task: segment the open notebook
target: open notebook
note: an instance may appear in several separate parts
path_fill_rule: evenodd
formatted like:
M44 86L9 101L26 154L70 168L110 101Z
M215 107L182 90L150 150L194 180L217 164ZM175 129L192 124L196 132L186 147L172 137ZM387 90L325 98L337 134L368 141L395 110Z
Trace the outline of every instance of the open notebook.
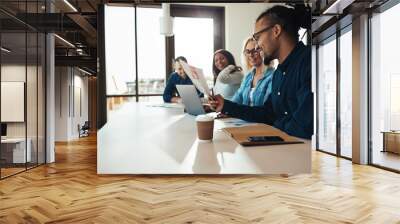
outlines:
M238 127L231 127L223 128L224 131L231 135L231 137L235 139L238 143L244 146L251 146L266 145L289 144L293 144L304 143L295 137L291 136L280 130L271 126L264 124L257 124L255 125L244 126ZM250 142L247 138L251 136L278 136L285 140L281 142Z

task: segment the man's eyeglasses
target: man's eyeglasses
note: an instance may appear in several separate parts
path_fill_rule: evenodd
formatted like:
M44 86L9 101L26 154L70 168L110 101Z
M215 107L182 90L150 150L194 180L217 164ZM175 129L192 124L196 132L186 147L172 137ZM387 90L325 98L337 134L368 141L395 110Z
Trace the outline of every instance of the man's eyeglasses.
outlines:
M261 52L261 48L260 47L256 47L256 48L250 50L248 49L244 50L244 51L243 53L247 56L254 55Z
M257 32L252 35L254 41L258 41L262 33L265 32L274 27L274 25L270 25L272 26L269 26Z

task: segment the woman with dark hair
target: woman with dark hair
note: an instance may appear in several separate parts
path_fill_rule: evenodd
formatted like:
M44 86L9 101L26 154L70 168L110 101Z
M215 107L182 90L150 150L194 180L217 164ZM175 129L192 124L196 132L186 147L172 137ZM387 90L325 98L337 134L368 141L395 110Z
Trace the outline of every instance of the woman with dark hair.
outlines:
M225 99L231 99L239 88L243 77L242 69L236 65L235 60L233 56L229 51L222 49L215 51L213 58L213 64L214 86L214 94L218 94L222 95Z
M182 66L179 61L183 61L187 63L187 61L185 57L181 56L175 59L173 63L173 66L175 70L170 76L164 90L163 97L164 102L171 103L180 103L181 99L177 91L176 86L177 85L193 85L192 81L191 80L186 74ZM198 91L198 96L203 96L203 94L202 94Z
M272 84L272 91L270 96L262 107L251 107L237 104L227 100L220 96L216 96L210 101L211 105L215 107L217 112L221 112L230 116L239 118L249 121L266 123L274 126L282 130L291 135L303 138L310 139L313 134L313 94L311 90L311 48L305 45L299 40L298 32L301 27L309 30L311 23L311 16L310 9L303 6L292 8L278 5L266 10L257 18L253 38L261 48L264 56L264 60L278 59L279 64L273 75Z

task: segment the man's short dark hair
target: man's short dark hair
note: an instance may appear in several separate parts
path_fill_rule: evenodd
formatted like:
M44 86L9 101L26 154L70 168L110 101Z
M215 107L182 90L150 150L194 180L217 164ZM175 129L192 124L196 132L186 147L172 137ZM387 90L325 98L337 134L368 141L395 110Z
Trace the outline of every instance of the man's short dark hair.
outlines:
M187 59L184 57L182 56L180 56L176 58L175 61L177 62L181 60L187 63Z

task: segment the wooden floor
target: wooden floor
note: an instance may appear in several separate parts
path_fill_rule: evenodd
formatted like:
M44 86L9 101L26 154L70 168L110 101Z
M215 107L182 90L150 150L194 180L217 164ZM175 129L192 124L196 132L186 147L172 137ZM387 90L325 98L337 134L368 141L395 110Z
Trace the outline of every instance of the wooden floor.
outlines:
M96 171L96 138L90 137L80 141L57 145L56 155L57 163L40 167L0 181L0 223L172 223L374 223L400 223L400 175L372 167L353 165L348 161L318 152L313 152L313 174L292 176L287 178L278 176L109 176L97 176Z
M22 172L26 170L25 167L23 168L1 168L1 175L2 179L4 177L10 176L17 173Z

